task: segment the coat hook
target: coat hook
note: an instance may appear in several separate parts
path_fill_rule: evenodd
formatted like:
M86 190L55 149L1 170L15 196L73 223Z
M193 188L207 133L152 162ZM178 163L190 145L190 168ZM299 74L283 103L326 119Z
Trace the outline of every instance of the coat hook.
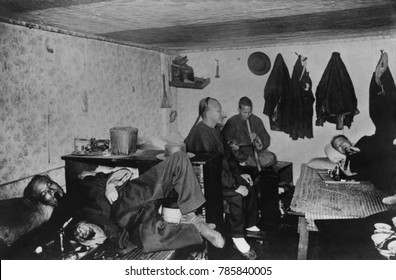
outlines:
M215 78L220 78L219 71L219 60L217 59L215 59L217 64L216 67L216 73Z

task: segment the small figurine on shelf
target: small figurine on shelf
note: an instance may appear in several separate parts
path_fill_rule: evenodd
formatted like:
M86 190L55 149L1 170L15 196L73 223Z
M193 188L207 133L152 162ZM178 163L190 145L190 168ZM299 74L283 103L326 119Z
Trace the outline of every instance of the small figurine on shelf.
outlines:
M192 67L188 65L187 64L188 61L187 56L181 57L183 56L177 56L172 62L171 69L172 77L172 81L179 81L187 83L192 83L195 81L194 76L194 72Z
M171 80L169 83L170 86L182 88L187 88L202 89L207 86L210 82L210 78L203 78L195 77L193 68L186 64L188 60L186 56L182 57L183 56L178 56L172 60L171 70Z

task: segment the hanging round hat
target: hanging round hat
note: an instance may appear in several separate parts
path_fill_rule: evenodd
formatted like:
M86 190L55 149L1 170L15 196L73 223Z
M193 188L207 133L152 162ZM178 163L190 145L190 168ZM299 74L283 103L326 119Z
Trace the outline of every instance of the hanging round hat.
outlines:
M271 62L268 56L265 54L261 52L253 52L249 57L247 63L249 68L251 72L257 75L263 75L269 72L269 71L271 67Z

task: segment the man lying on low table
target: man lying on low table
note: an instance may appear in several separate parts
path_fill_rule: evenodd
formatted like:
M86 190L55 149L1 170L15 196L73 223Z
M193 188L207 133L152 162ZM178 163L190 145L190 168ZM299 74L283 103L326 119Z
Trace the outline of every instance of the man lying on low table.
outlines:
M204 222L202 218L196 215L195 211L204 204L205 199L190 161L185 153L177 152L139 177L131 180L132 174L128 169L121 169L109 174L100 173L75 180L79 191L79 198L83 206L78 213L78 218L97 225L102 228L107 236L118 249L125 249L131 242L135 245L142 246L143 252L148 252L181 248L190 245L203 243L203 236L216 247L220 248L224 247L225 242L220 233L213 229L211 225ZM47 176L36 175L30 184L32 198L46 204L54 205L56 210L63 208L59 213L65 213L65 209L72 209L75 202L72 198L63 192L60 187ZM172 190L178 193L177 203L183 215L179 224L165 222L159 213L159 209L163 200L169 195Z

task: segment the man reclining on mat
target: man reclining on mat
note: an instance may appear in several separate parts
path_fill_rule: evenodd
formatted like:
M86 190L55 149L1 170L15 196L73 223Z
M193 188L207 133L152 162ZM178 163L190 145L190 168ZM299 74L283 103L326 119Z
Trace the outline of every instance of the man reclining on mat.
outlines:
M190 245L203 243L202 236L218 248L224 247L225 242L220 233L213 229L214 225L205 223L202 218L195 214L196 210L206 202L190 161L186 154L182 152L176 152L168 158L150 169L139 177L131 180L132 174L128 169L121 169L109 174L100 173L76 179L76 183L79 190L79 199L83 201L83 206L76 216L100 227L115 246L121 250L131 246L130 241L135 245L142 246L143 252L148 252L181 248ZM75 207L76 201L62 191L58 184L54 182L47 176L37 175L32 180L27 187L32 199L48 205L53 205L60 215L55 220L60 224L70 218L70 214ZM166 222L159 213L159 209L163 200L169 195L172 190L178 193L177 203L182 214L181 222L177 224ZM85 236L79 236L84 232L75 231L77 241ZM58 221L61 216L63 221Z
M384 198L382 203L389 204L396 204L396 145L389 145L379 144L381 140L374 136L363 136L354 146L346 136L342 135L338 135L333 137L330 144L326 145L325 150L326 156L333 162L339 165L342 172L351 178L362 181L367 180L372 182L376 188L382 190L390 196Z

